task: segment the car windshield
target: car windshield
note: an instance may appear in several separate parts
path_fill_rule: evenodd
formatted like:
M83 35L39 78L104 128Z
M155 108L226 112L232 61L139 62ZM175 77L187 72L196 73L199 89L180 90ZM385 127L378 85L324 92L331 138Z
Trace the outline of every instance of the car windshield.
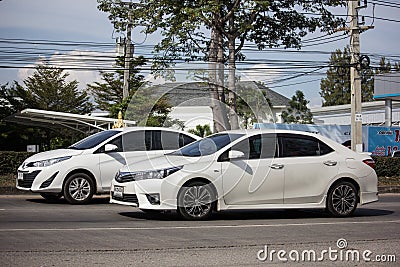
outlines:
M229 134L223 133L225 134L216 134L200 140L184 147L174 152L170 153L170 155L178 155L192 157L196 157L209 155L214 153L229 144L233 141L243 136L245 134Z
M81 140L74 144L67 148L73 149L82 150L83 150L92 148L103 142L113 136L119 133L120 133L120 131L110 130L106 130L108 131L103 131L92 135L86 138Z

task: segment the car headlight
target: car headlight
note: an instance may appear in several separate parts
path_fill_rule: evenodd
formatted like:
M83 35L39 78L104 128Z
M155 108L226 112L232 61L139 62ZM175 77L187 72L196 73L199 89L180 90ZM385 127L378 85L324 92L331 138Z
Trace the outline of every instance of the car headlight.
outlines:
M65 156L67 157L63 157L48 159L39 161L31 162L25 165L28 167L45 167L50 166L57 163L70 159L73 156Z
M172 167L163 169L155 170L142 171L132 172L123 172L119 171L114 179L118 182L123 183L133 181L145 180L150 179L162 179L182 169L183 166L178 166L176 167Z

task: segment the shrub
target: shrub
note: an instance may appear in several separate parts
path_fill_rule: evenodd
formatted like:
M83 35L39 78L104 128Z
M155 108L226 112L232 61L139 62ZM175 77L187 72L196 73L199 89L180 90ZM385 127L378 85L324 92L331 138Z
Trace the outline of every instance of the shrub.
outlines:
M34 154L35 153L27 152L20 152L4 151L0 151L0 175L4 175L12 173L16 173L18 168L22 163L25 159Z
M400 177L400 158L398 157L373 157L374 161L375 159L376 169L375 167L376 172L379 177Z
M25 159L34 154L30 152L20 152L4 151L0 151L0 175L4 175L14 173L16 173L17 169L22 163ZM395 158L389 157L372 157L375 161L376 165L375 171L379 177L400 177L400 158L394 157Z

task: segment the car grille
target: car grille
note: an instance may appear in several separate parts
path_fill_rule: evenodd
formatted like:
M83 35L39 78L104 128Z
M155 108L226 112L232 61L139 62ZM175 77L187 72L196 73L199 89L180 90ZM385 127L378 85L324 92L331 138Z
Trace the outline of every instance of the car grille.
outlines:
M23 173L23 180L17 180L18 186L21 187L26 188L30 188L32 186L33 182L36 177L41 171L39 169L38 171L34 171L30 173Z
M112 191L112 198L118 201L134 203L138 205L139 204L138 199L136 194L123 194L123 197L119 197L115 196L114 195Z

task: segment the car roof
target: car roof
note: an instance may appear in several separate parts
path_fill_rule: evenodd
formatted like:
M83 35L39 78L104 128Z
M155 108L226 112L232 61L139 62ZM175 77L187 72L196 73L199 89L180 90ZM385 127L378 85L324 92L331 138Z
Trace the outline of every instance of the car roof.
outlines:
M115 130L113 131L126 132L144 130L158 130L175 132L182 133L187 135L197 140L200 139L202 139L198 136L181 130L177 130L172 128L159 127L145 126L135 126L131 127L126 127L120 128L110 129L110 131Z
M219 133L238 134L243 134L250 135L254 134L273 133L283 133L298 134L312 136L322 136L317 134L309 132L292 130L278 129L241 129L237 130L230 130L222 132Z

